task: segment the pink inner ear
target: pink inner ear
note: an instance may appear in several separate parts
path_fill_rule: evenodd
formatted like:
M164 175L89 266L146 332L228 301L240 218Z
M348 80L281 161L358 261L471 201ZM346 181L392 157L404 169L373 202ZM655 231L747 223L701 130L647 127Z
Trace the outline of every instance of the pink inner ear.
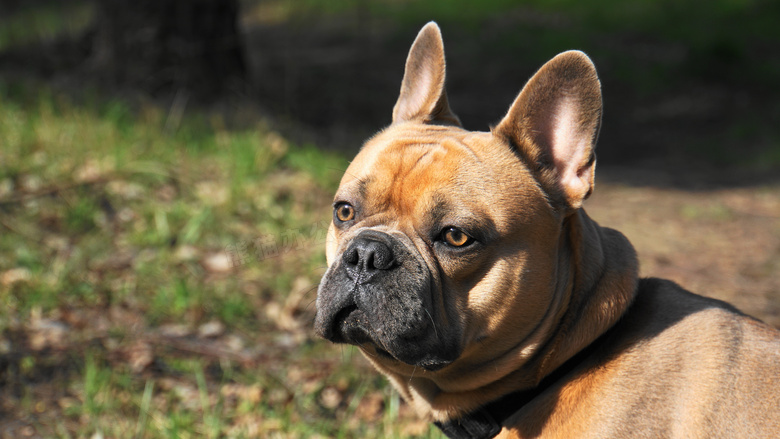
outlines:
M411 80L404 84L406 89L403 90L397 114L401 120L407 120L416 118L431 110L427 107L430 101L436 98L430 95L435 93L433 81L433 68L428 60L424 60L420 66L416 66L412 73Z
M587 133L587 127L583 127L580 123L581 114L576 97L570 96L564 96L557 101L548 124L551 155L559 177L559 182L567 194L580 198L585 197L590 190L592 169L587 163L590 153L592 138L591 133Z

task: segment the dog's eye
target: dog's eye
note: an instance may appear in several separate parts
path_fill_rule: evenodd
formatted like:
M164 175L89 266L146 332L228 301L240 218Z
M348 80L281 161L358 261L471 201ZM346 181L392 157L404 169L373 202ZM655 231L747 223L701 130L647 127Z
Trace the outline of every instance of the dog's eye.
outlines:
M442 232L442 237L445 243L453 247L462 247L470 244L473 242L473 238L472 238L461 230L455 227L446 227Z
M334 210L334 215L337 220L341 222L345 222L350 221L355 218L355 210L353 206L346 202L342 202L335 205Z

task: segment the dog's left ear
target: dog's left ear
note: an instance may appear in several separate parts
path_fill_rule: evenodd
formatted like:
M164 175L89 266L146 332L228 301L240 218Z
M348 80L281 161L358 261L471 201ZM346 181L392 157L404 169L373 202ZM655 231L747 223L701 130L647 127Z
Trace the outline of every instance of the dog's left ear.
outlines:
M544 65L527 83L504 118L493 131L495 135L505 138L517 151L535 175L545 191L553 200L563 204L569 209L578 209L593 190L595 170L595 145L601 124L602 104L600 85L594 65L584 53L577 51L569 51L560 54Z
M417 120L423 123L439 124L460 126L459 118L450 109L445 89L445 60L443 42L440 30L435 22L429 22L419 33L410 50L407 60L399 98L393 109L393 122Z

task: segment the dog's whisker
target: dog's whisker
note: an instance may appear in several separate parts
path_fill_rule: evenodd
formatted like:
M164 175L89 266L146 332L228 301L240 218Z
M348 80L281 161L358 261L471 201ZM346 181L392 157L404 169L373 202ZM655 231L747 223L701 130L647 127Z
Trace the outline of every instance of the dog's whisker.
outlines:
M315 298L308 303L304 308L304 311L308 311L310 307L314 304L316 304L316 295Z
M437 340L439 340L438 332L436 326L436 324L430 313L427 308L423 308L430 319L432 323L435 334Z
M320 284L318 283L308 288L307 290L303 295L305 296L313 292L316 292L319 287Z

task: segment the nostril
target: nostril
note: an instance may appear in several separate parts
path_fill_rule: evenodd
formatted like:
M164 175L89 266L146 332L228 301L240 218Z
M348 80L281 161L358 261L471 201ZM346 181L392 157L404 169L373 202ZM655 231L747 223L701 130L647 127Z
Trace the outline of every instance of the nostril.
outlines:
M346 251L343 258L344 262L347 264L355 266L360 262L360 256L357 248L351 248Z
M393 257L389 250L390 249L380 243L380 246L373 251L371 255L371 259L368 263L368 267L373 269L384 270L391 268L393 261Z
M365 246L364 250L365 254L364 253L365 268L369 270L385 270L392 267L393 259L393 255L391 250L385 243L376 241L369 241Z

